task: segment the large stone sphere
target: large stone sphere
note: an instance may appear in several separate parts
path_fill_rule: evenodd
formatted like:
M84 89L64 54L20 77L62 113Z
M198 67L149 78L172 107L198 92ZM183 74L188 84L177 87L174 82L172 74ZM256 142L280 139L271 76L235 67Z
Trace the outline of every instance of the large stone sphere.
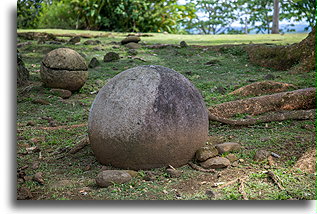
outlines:
M88 75L88 68L86 63L84 59L80 54L73 50L68 48L58 48L48 53L43 60L41 65L40 74L43 83L45 87L67 89L65 90L75 91L79 90L85 83L87 79Z
M127 169L149 169L171 165L177 167L184 165L195 155L196 150L200 148L207 139L208 131L208 113L201 95L197 89L182 75L166 67L149 65L151 66L141 66L129 69L119 74L113 78L100 90L95 99L90 110L88 125L88 132L91 145L94 153L98 161L103 164Z

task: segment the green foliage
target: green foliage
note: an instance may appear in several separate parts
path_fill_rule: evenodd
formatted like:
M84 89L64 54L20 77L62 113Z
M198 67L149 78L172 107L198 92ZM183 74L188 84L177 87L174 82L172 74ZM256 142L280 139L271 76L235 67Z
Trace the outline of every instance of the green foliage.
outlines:
M244 17L248 17L248 23L252 26L249 30L255 29L257 33L271 33L271 26L273 18L273 0L255 0L251 1L247 0L238 0L237 3L239 15ZM315 24L315 14L316 6L314 0L303 0L299 1L289 0L280 0L280 11L279 20L305 21L308 22L310 27L313 27ZM290 27L295 26L291 23L286 30L291 31ZM240 20L240 24L245 24L245 20ZM307 26L306 30L309 28Z
M315 19L316 19L315 13L316 11L316 1L314 0L286 0L283 5L283 6L285 13L280 15L282 18L289 19L293 18L295 22L296 21L305 21L309 23L309 26L306 27L305 30L308 30L309 27L312 28L316 25Z
M42 6L42 10L39 17L39 27L42 28L50 28L69 29L76 28L76 15L70 3L72 1L70 0L63 0L59 1L53 1L52 4L43 3Z
M147 0L82 0L62 0L60 1L52 1L52 3L46 2L42 3L43 10L40 16L40 27L45 28L60 28L77 29L100 30L123 32L161 32L166 31L172 33L176 33L181 31L180 27L186 18L191 18L195 16L194 12L194 8L192 4L183 5L179 5L176 0L169 1L165 0L145 1Z
M39 14L41 10L41 4L42 0L18 0L17 3L17 27L20 28L37 28L38 24L38 20Z
M189 22L187 28L194 29L198 30L200 33L207 34L217 34L225 32L229 28L231 23L233 23L237 19L235 11L236 11L236 0L232 1L226 0L222 1L212 0L197 0L196 5L197 11L205 15L202 17L197 17Z

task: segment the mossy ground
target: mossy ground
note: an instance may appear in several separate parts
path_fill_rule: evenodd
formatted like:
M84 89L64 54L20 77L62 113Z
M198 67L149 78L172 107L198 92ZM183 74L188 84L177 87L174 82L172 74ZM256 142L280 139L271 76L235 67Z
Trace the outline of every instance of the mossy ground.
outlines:
M294 163L309 147L315 147L315 134L314 121L293 121L275 122L245 127L233 127L216 123L210 123L210 134L226 141L240 142L244 148L235 154L245 161L236 167L220 170L221 176L217 178L212 174L195 171L186 165L178 169L184 172L180 178L169 178L162 168L151 170L157 177L152 181L144 181L142 178L146 172L140 170L137 176L127 183L106 188L98 188L93 180L102 167L95 159L89 145L74 155L63 152L74 145L88 132L85 125L77 128L49 130L42 129L50 126L48 120L42 118L51 117L57 126L83 124L87 123L90 106L95 97L97 92L108 80L126 69L140 65L154 64L169 67L183 74L201 91L207 106L236 99L237 97L225 95L235 89L255 81L264 80L266 75L273 74L276 81L294 84L300 88L315 87L315 73L311 72L290 74L286 71L277 71L255 66L249 63L247 56L240 47L227 48L217 51L213 49L192 47L184 48L177 48L169 47L161 49L154 49L142 48L137 50L139 55L144 61L128 58L127 50L123 45L116 49L110 41L120 41L125 34L117 34L113 33L111 37L96 38L102 42L99 46L104 50L93 50L95 46L87 45L59 45L37 44L34 40L32 45L28 45L19 49L25 63L30 72L30 86L18 89L17 106L17 163L19 169L24 166L29 166L23 171L30 176L42 171L45 183L42 185L32 180L24 182L19 182L17 187L26 186L31 190L34 200L87 200L205 200L213 199L220 200L242 200L242 195L239 191L239 183L235 183L222 189L211 187L216 182L228 182L240 176L247 176L244 185L244 189L249 199L260 200L315 199L315 174L308 174L293 168ZM53 95L48 89L41 86L39 72L41 61L47 52L60 47L69 47L85 55L87 64L93 56L102 62L100 66L89 70L89 77L87 82L81 90L68 99L64 100ZM271 42L283 44L298 42L306 36L301 34L282 35L215 36L190 36L155 34L155 37L142 37L148 44L161 43L177 44L184 39L189 45L196 44L210 45L227 43ZM280 178L285 189L281 190L262 172L267 170L268 162L257 162L252 159L258 149L265 149L279 154L281 158L275 160L276 166L270 169ZM106 63L102 61L104 55L110 51L117 52L121 56L120 60ZM36 146L40 148L41 153L26 154L26 148ZM48 100L49 105L44 105L32 102L38 99ZM212 190L215 194L214 198L206 194L206 190ZM33 170L31 166L35 162L39 162L39 168ZM34 126L30 126L30 121L34 122ZM82 43L87 39L82 39ZM304 127L313 127L308 129Z

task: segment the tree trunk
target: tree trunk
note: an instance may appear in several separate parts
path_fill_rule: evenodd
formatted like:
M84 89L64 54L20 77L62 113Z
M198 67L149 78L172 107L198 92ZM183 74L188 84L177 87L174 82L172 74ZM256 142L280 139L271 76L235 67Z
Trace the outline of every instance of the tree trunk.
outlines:
M274 6L273 19L272 34L278 34L279 32L279 0L274 0Z

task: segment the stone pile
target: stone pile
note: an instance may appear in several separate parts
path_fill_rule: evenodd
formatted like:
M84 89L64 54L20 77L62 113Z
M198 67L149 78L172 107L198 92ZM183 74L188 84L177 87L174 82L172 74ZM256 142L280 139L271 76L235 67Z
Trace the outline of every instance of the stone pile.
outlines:
M195 156L196 161L198 162L200 166L206 169L214 169L225 168L229 166L236 161L237 161L237 157L233 154L229 154L224 157L223 156L224 153L227 153L239 151L241 149L241 145L238 143L228 142L227 142L215 145L207 145L197 150Z

